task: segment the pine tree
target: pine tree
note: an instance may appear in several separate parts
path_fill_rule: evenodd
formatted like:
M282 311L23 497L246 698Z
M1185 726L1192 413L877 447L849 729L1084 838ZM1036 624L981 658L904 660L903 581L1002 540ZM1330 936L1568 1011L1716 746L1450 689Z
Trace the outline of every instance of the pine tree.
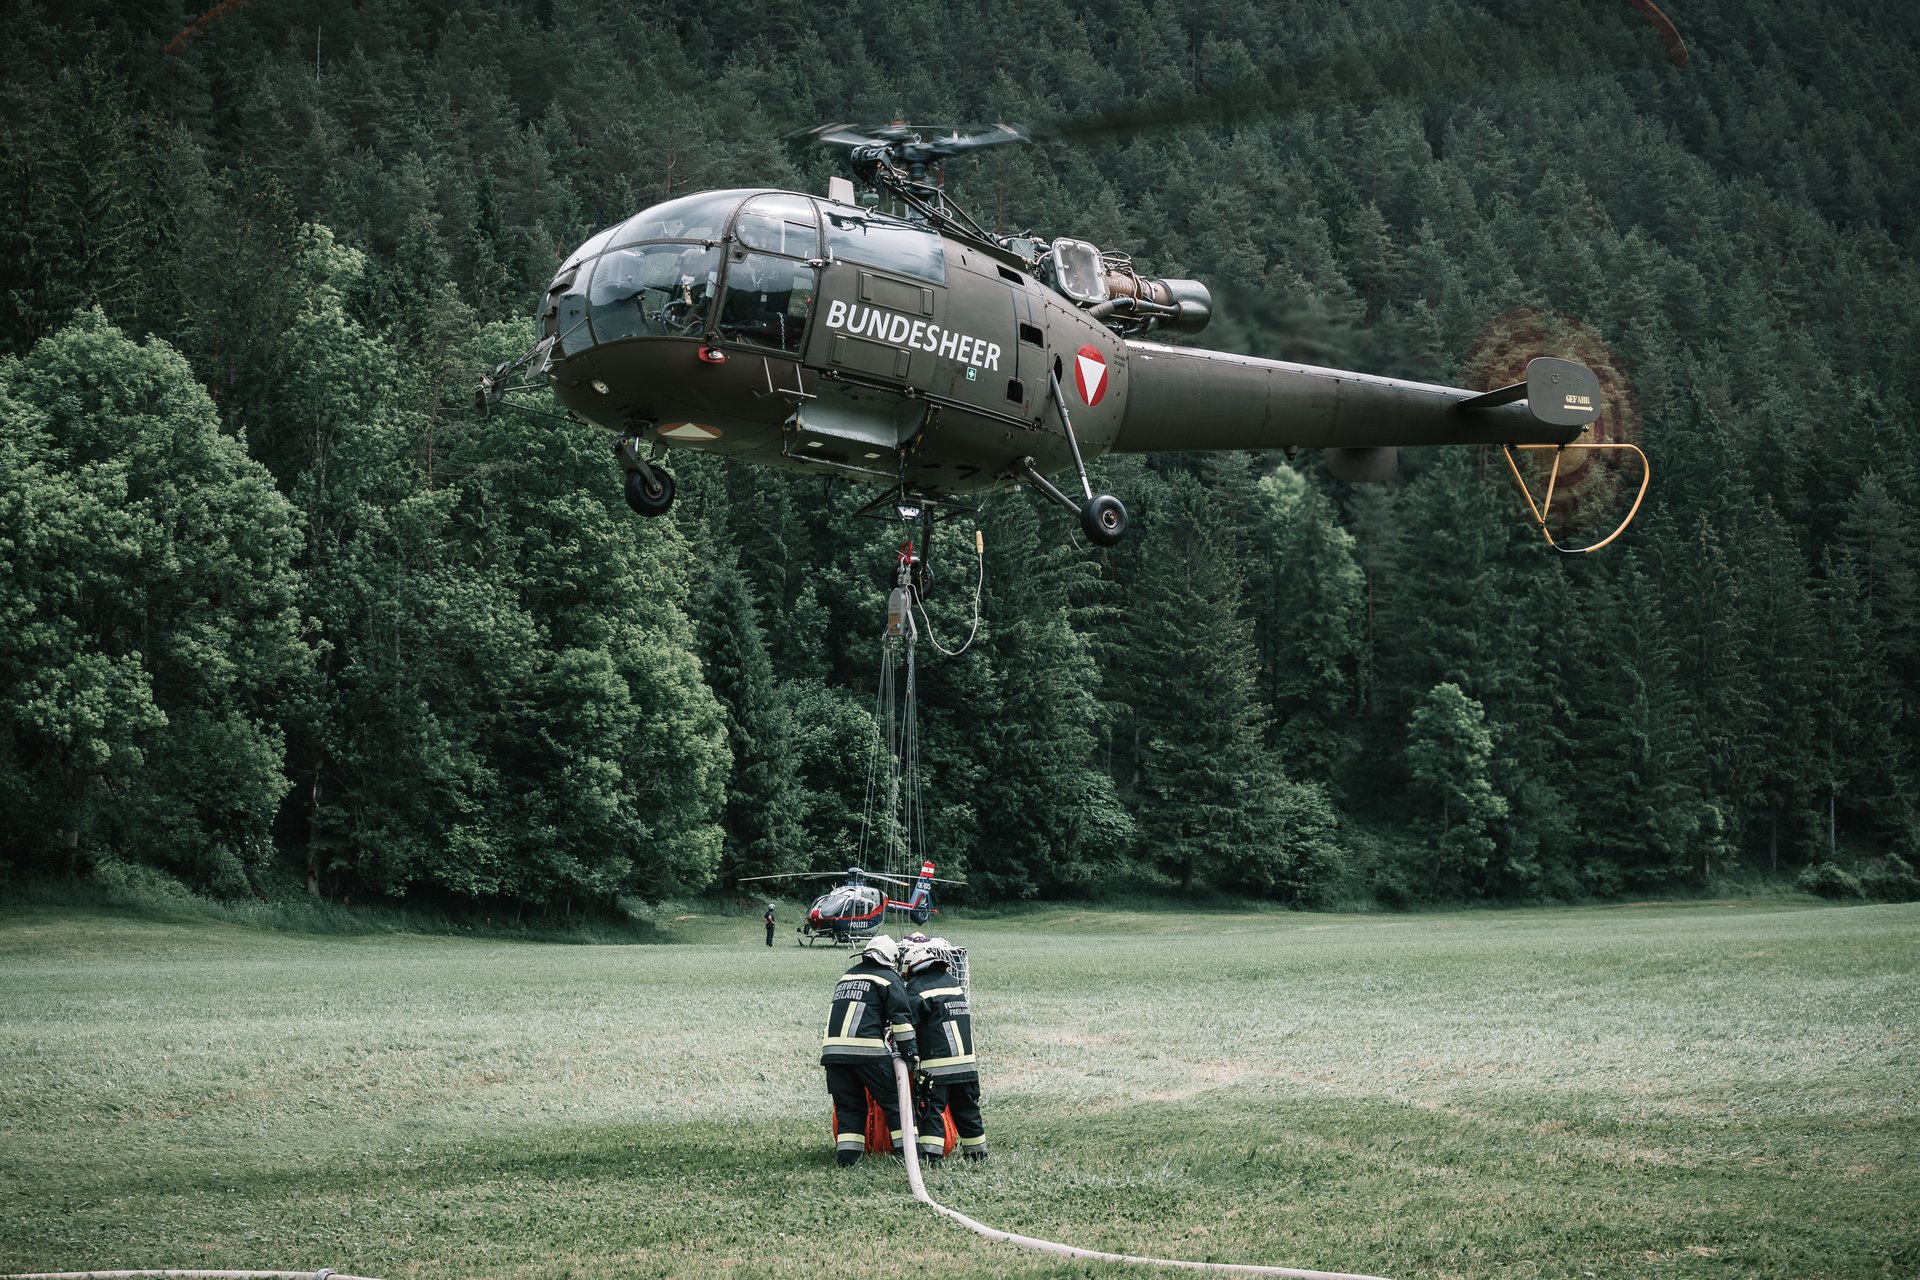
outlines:
M1466 450L1443 451L1413 483L1399 509L1409 556L1381 626L1386 642L1381 674L1387 708L1403 709L1438 683L1454 683L1479 700L1498 695L1503 685L1504 630L1510 617L1505 556L1512 523L1494 507L1489 481Z
M1172 875L1185 893L1201 885L1277 885L1288 862L1309 845L1317 856L1330 854L1329 825L1309 819L1290 824L1288 818L1313 809L1310 798L1295 792L1262 746L1264 723L1254 696L1256 664L1250 626L1242 613L1241 582L1225 523L1210 494L1192 477L1178 476L1156 495L1145 523L1134 578L1127 584L1126 643L1120 677L1136 733L1136 817L1148 856Z
M1605 658L1589 667L1586 703L1581 709L1582 759L1580 806L1589 861L1585 879L1591 888L1607 891L1623 884L1638 888L1668 887L1690 875L1703 826L1709 821L1701 789L1705 779L1697 749L1686 730L1689 710L1677 681L1675 658L1653 585L1628 552L1616 580L1594 595L1593 652Z
M1753 763L1765 728L1761 689L1749 653L1752 638L1745 616L1746 586L1730 564L1720 538L1709 521L1699 519L1690 540L1678 546L1666 565L1664 611L1681 641L1675 645L1678 679L1691 714L1690 730L1706 770L1705 790L1712 808L1705 818L1694 878L1704 881L1740 854L1742 830L1758 799Z
M1890 672L1863 578L1851 554L1829 552L1817 603L1817 654L1814 714L1815 781L1824 792L1825 858L1837 860L1839 828L1843 819L1876 843L1902 853L1914 850L1920 831L1914 820L1913 747L1900 731L1904 708L1901 693Z
M424 615L440 594L408 573L432 563L431 546L444 529L445 505L419 502L406 456L397 367L390 349L351 318L346 308L365 278L365 256L338 245L322 227L301 231L285 298L271 305L290 313L275 332L253 336L257 345L274 344L260 366L286 371L272 390L271 434L261 433L299 512L303 531L301 609L311 628L313 665L287 710L299 864L308 890L371 888L400 892L409 881L416 843L425 857L441 832L420 815L433 803L419 751L447 737L420 692L418 654L435 652ZM485 678L496 681L504 674L496 662Z
M1814 739L1810 697L1816 660L1814 611L1807 563L1770 502L1764 508L1739 576L1744 580L1745 625L1751 639L1748 651L1764 729L1756 738L1757 752L1745 763L1755 782L1769 870L1778 870L1782 840L1805 839L1812 806L1810 750Z
M1279 470L1260 480L1259 496L1268 524L1268 542L1251 557L1254 619L1261 644L1272 727L1271 742L1288 776L1331 785L1343 772L1356 747L1364 617L1364 576L1354 557L1354 538L1339 527L1331 503L1297 471Z
M1591 669L1597 648L1582 607L1592 576L1577 572L1584 565L1561 558L1544 560L1535 546L1527 546L1528 562L1516 569L1515 586L1520 594L1509 602L1512 626L1506 655L1515 668L1500 703L1502 741L1512 745L1496 754L1491 772L1494 788L1510 802L1510 815L1502 831L1501 846L1487 872L1490 892L1510 897L1579 896L1586 891L1576 880L1575 859L1578 831L1575 797L1582 792L1586 742L1576 706L1580 681Z
M732 756L723 826L727 840L722 873L726 878L804 870L806 850L800 825L804 807L789 707L781 697L747 580L736 565L726 558L708 567L703 599L699 602L697 631L706 683L720 702Z
M6 175L0 247L8 250L0 270L0 337L15 351L71 319L79 310L96 305L117 318L139 310L136 297L148 284L140 254L150 234L148 191L141 186L142 155L135 143L141 128L125 86L99 47L97 43L57 70L24 127L9 128L0 166Z
M980 835L969 865L969 881L990 896L1012 898L1084 892L1113 872L1133 836L1132 823L1094 754L1106 736L1098 673L1086 640L1072 626L1076 592L1086 591L1093 569L1082 554L1039 518L1031 501L996 502L982 526L990 547L983 631L969 660L980 663L991 692L992 714L952 726L956 732L981 738L982 787L976 802ZM965 591L967 583L952 583L949 592Z
M1885 641L1888 659L1906 676L1909 695L1920 694L1920 621L1920 520L1877 472L1869 471L1850 500L1840 531L1841 543L1854 555L1862 575L1862 587Z

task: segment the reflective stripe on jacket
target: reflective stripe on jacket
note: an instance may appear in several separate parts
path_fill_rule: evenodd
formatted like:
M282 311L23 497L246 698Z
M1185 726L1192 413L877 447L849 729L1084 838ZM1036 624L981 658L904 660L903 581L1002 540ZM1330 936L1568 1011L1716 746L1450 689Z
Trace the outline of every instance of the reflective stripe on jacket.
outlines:
M977 1066L967 992L954 975L942 966L916 975L908 980L908 987L914 997L921 1071L937 1076L964 1079L977 1077Z
M915 1033L911 1000L903 980L891 969L862 957L837 983L822 1043L821 1064L889 1057L888 1033L905 1058L915 1054Z

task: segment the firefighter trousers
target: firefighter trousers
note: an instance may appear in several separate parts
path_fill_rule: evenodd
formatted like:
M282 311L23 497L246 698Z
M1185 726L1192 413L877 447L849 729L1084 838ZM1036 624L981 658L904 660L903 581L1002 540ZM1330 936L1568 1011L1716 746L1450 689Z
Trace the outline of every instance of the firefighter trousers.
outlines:
M865 1150L867 1100L869 1093L880 1104L890 1131L895 1152L899 1153L902 1146L902 1131L891 1057L824 1064L828 1089L833 1103L836 1151L858 1154Z
M980 1106L980 1086L977 1078L927 1076L918 1100L915 1120L921 1154L938 1153L944 1145L944 1125L941 1119L942 1112L950 1108L962 1154L974 1159L986 1154L986 1140Z

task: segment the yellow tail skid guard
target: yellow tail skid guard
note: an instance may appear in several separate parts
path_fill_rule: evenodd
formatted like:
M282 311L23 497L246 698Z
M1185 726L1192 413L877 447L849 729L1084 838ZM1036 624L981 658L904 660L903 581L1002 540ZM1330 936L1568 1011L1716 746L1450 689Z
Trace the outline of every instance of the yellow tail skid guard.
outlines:
M1575 443L1564 445L1542 444L1501 445L1515 481L1528 505L1536 526L1553 550L1562 554L1584 554L1602 549L1620 536L1635 518L1650 482L1650 463L1638 446L1628 443ZM1547 524L1563 453L1572 449L1629 451L1639 458L1642 470L1640 486L1626 515L1607 537L1586 547L1565 547L1556 542ZM1516 449L1551 449L1555 452L1543 499L1537 504L1512 455Z

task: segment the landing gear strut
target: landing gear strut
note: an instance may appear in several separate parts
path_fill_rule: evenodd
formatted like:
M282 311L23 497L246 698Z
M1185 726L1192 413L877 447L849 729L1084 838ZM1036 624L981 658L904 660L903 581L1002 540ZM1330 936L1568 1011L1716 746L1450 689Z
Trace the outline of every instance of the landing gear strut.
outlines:
M1093 495L1088 484L1088 501L1083 505L1075 502L1038 472L1031 457L1021 458L1018 468L1022 477L1039 493L1079 516L1083 531L1094 544L1105 547L1116 545L1126 530L1127 515L1124 505L1117 497L1107 494Z
M627 504L638 515L652 519L666 514L673 502L675 487L672 476L640 456L637 437L628 434L615 445L614 452L625 472L624 493Z
M1051 397L1071 449L1086 501L1084 505L1077 504L1038 472L1031 457L1021 459L1019 466L1028 483L1040 493L1078 515L1084 533L1094 544L1105 547L1116 545L1127 528L1127 515L1124 505L1113 495L1093 493L1060 385L1057 368L1049 371L1048 378Z

